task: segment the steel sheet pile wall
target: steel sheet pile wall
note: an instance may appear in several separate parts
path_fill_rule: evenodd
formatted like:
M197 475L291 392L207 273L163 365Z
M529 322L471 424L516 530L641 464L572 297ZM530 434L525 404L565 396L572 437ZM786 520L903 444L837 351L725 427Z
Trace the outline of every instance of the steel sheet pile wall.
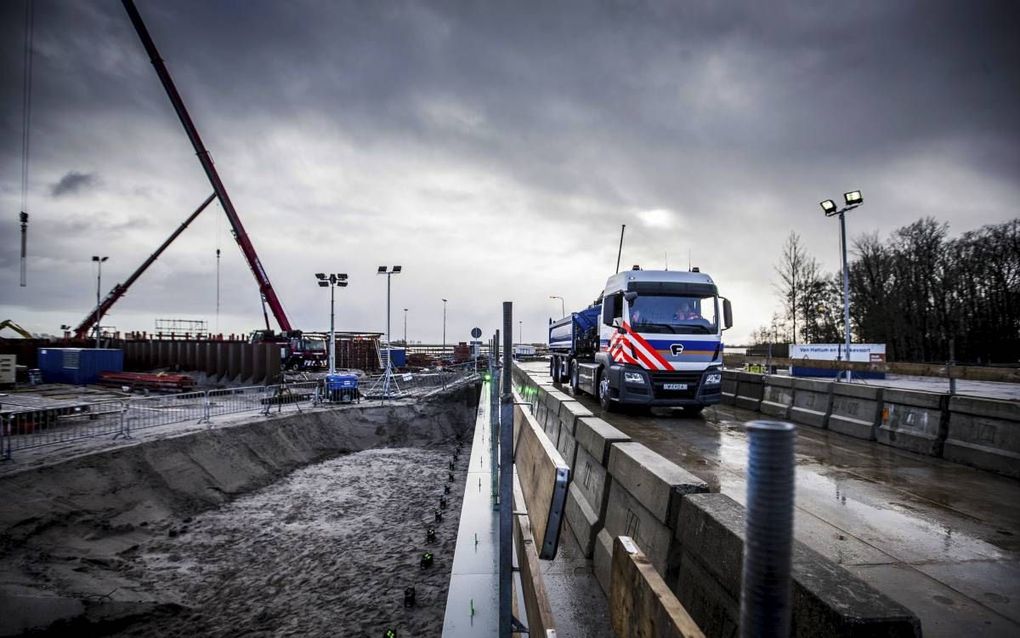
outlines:
M739 621L741 572L744 540L744 508L725 495L708 493L708 486L689 472L629 437L553 386L544 375L538 380L515 366L513 377L522 401L528 403L532 416L572 469L565 510L566 523L588 558L594 558L595 573L607 596L613 589L613 542L622 535L631 538L707 636L732 636ZM915 615L832 562L797 543L794 550L794 636L847 635L920 636L920 624ZM764 386L759 379L730 377L730 402L741 396L760 402ZM794 405L793 386L789 385L766 396L786 412ZM829 413L829 398L824 399L825 410L806 400L797 406L817 422L817 412Z
M913 452L961 463L1020 479L1020 403L1016 402L907 390L731 371L724 371L724 386L732 390L723 393L723 403L763 412L772 416Z
M281 381L281 354L279 345L264 343L255 344L227 341L177 341L154 340L127 342L124 346L124 364L126 369L133 371L152 371L161 369L206 374L212 383L273 384Z

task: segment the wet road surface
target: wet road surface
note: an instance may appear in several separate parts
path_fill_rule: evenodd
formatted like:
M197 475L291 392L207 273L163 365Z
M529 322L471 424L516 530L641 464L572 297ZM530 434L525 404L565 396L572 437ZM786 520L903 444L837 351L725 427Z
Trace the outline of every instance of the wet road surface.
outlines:
M913 611L921 619L924 636L1020 636L1020 481L808 426L798 425L795 535L798 540L837 563ZM719 491L741 503L745 503L747 444L743 423L763 415L731 406L714 406L696 418L682 418L667 410L656 410L652 416L603 414L596 400L584 394L576 398L586 407L638 441L708 482L712 491ZM524 366L537 380L547 381L547 363L535 362Z

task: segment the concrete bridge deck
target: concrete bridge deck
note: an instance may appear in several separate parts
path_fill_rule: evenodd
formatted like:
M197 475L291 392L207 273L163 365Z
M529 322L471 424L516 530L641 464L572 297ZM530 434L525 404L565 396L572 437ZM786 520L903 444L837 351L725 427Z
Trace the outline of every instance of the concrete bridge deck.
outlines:
M839 433L800 426L797 439L796 538L910 609L921 619L924 636L1020 636L1020 487L1020 481L934 458L848 437ZM680 418L670 411L656 410L652 416L605 414L593 398L582 395L574 397L590 410L641 443L674 462L740 503L745 502L747 443L743 422L764 417L759 413L729 406L710 407L699 418ZM547 362L529 362L521 366L539 381L548 381Z

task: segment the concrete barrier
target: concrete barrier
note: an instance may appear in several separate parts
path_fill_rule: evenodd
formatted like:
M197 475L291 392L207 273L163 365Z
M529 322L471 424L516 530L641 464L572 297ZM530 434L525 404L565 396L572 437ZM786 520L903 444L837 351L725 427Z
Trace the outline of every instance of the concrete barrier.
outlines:
M525 406L518 404L514 406L514 465L522 487L532 529L539 546L539 557L548 559L555 558L564 510L570 471L562 457ZM521 397L514 391L514 402L519 404Z
M577 423L581 418L593 417L592 413L580 403L575 401L561 403L558 416L559 424L558 438L556 440L556 447L563 457L569 467L574 468L576 443L575 434Z
M883 393L883 405L880 425L876 431L876 441L894 447L937 457L941 456L948 425L947 396L933 393L910 391L886 388Z
M736 372L737 382L737 386L735 398L735 405L742 408L754 411L758 411L764 395L764 375L745 372Z
M513 489L514 520L513 531L518 553L518 563L520 568L522 595L527 613L530 635L545 636L549 632L555 636L555 622L542 576L542 572L536 542L533 534L519 477L515 474Z
M738 372L730 370L724 370L722 374L721 401L723 404L732 405L736 404L737 391L739 383Z
M877 428L881 422L883 388L858 384L836 383L832 387L832 404L828 422L828 429L857 438L867 440L875 440Z
M614 541L612 556L612 582L609 594L609 609L612 628L618 638L703 638L703 634L686 610L637 546L627 537L617 537Z
M681 505L676 533L679 557L677 568L665 576L667 582L705 634L709 636L730 636L738 634L745 522L745 509L727 496L720 494L697 494L685 497ZM792 636L847 636L920 637L920 623L915 615L848 572L800 543L795 541L793 553Z
M824 429L827 424L832 404L832 382L804 379L794 379L792 384L794 392L792 403L789 412L789 419L798 423Z
M771 376L764 376L764 387L762 399L759 410L763 413L784 420L789 418L790 408L793 402L794 391L793 386L793 379L789 377Z
M948 409L949 413L947 437L944 444L943 457L949 460L996 472L1020 479L1020 403L956 396L949 399Z
M709 491L705 482L639 443L628 442L612 444L607 468L610 478L608 499L603 529L597 534L593 557L596 576L605 592L610 590L612 539L617 536L630 536L661 574L665 574L668 566L672 533L668 526L675 518L683 495Z
M592 558L596 535L603 525L608 501L608 464L611 447L615 442L630 442L631 438L598 417L581 417L576 424L575 433L576 447L572 481L567 495L566 514L567 521L586 558Z

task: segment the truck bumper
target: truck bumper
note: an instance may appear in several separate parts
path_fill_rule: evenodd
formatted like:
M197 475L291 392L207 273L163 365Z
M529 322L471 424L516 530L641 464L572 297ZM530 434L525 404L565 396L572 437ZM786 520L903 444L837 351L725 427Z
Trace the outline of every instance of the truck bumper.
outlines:
M704 406L718 404L721 400L721 383L707 384L706 380L709 375L718 375L721 382L721 371L714 369L702 371L684 371L662 372L650 371L630 365L612 365L609 370L611 385L616 390L610 396L622 404L652 407L671 407ZM635 375L639 376L643 382L635 382Z

